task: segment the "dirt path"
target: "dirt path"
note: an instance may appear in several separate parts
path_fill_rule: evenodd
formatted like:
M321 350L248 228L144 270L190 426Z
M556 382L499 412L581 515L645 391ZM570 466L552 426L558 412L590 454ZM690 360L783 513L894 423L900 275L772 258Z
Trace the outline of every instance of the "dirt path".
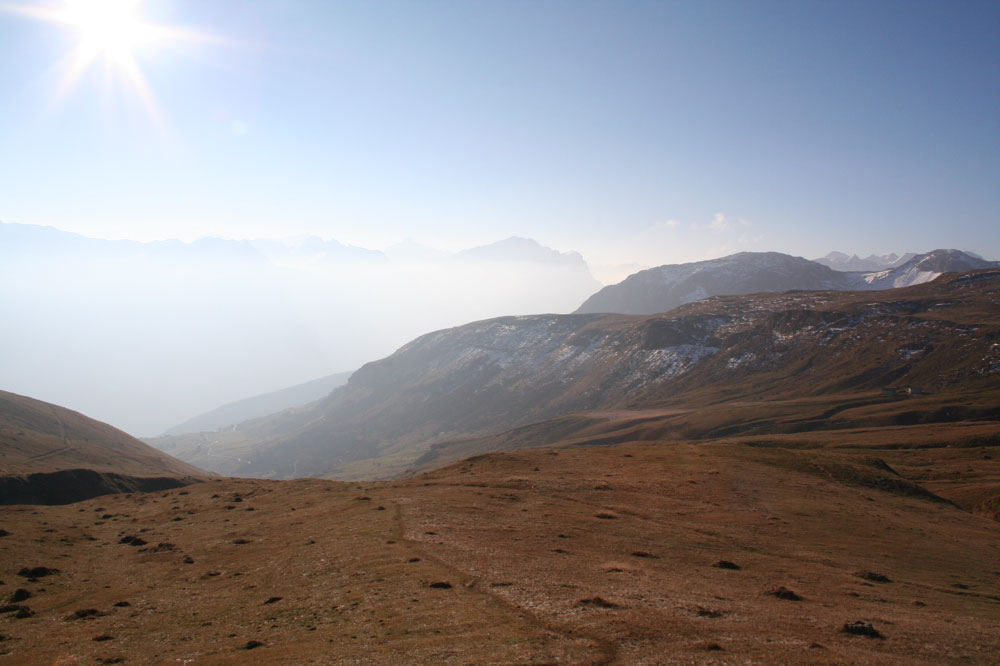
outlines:
M60 431L60 436L63 440L68 447L68 441L66 437L64 424L63 423L55 409L52 405L49 405L49 408L55 420L59 427Z
M406 497L394 499L384 498L384 502L391 505L396 525L395 538L405 542L424 559L452 572L463 580L468 591L481 595L488 600L491 605L505 612L513 615L526 624L538 630L555 635L571 643L579 641L581 637L593 643L595 649L600 655L593 661L588 663L592 666L610 666L618 661L618 647L616 643L580 629L567 628L555 622L547 621L498 595L490 592L489 583L479 576L472 574L429 552L421 541L407 536L408 531L401 504L407 501Z
M68 438L66 437L65 428L55 409L49 404L49 409L52 415L59 427L59 437L63 440L64 446L26 459L23 463L29 463L70 451L72 450Z

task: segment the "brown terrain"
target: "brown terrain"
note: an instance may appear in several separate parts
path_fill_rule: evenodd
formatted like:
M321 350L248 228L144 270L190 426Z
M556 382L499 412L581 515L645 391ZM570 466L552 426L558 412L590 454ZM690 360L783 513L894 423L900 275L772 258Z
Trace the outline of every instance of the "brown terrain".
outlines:
M62 505L18 504L0 510L0 664L286 663L291 664L996 664L1000 644L1000 271L985 271L879 295L804 292L710 299L655 317L509 318L426 336L361 371L328 400L249 427L292 434L288 447L269 439L261 469L274 469L280 454L300 454L347 474L403 474L385 481L205 479L205 475L79 414L8 394L1 434L7 475L76 468L140 478L157 470L181 488L143 488ZM655 366L664 351L697 347L713 352ZM432 436L417 447L401 433L423 419ZM660 383L643 379L641 360L671 375ZM341 434L322 440L349 407L358 408ZM587 350L565 366L572 345ZM381 434L392 440L381 448L368 445Z
M927 664L994 663L1000 648L1000 522L964 511L926 488L944 490L971 465L996 480L1000 470L996 440L990 447L880 451L811 450L726 443L667 443L492 453L408 480L365 484L324 481L218 480L168 492L107 496L72 505L5 507L2 517L0 588L10 603L0 621L0 661L14 664L183 663L728 664ZM936 483L920 487L910 478L933 475Z
M163 453L121 431L66 408L0 390L0 504L35 503L65 503L113 492L166 489L183 485L209 476L206 472Z

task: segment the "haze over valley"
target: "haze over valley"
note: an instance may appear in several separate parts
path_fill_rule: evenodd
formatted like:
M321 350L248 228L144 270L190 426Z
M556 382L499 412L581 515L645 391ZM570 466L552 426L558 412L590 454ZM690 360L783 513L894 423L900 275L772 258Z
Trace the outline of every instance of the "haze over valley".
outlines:
M386 254L313 238L284 241L233 241L206 239L192 243L104 241L37 227L0 223L0 304L19 325L0 330L5 356L3 376L7 387L77 408L138 435L153 435L225 403L356 368L385 355L424 332L508 313L570 312L600 286L579 254L554 251L527 239L510 239L464 252L429 256Z

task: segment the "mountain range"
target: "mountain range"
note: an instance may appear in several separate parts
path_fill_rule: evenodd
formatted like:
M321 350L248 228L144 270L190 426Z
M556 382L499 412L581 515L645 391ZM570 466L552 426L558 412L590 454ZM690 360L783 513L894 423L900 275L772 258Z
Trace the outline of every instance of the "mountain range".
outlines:
M848 272L876 272L895 267L907 262L916 256L916 253L906 252L901 255L893 252L883 255L872 254L866 257L862 258L855 254L851 255L837 251L832 251L825 256L813 260L836 270ZM963 253L981 261L983 256L969 250L964 250Z
M710 296L794 290L852 290L897 288L929 281L946 272L957 272L992 267L1000 264L982 259L957 250L936 250L924 254L899 256L893 267L866 272L842 272L822 263L775 252L756 253L744 252L717 259L685 264L667 265L638 272L618 284L606 286L590 297L577 309L576 313L613 312L631 314L649 314L668 311L678 306Z
M649 314L668 310L678 305L711 295L803 289L877 289L904 286L932 279L944 272L975 269L995 265L970 254L949 250L938 250L923 255L885 256L884 261L897 257L896 268L866 273L844 273L804 259L778 253L742 253L704 262L666 266L640 272L618 285L608 287L590 297L577 312L604 311ZM226 405L167 429L163 434L170 435L208 431L258 418L323 397L334 386L318 381L277 393L271 400L263 396ZM576 252L562 253L543 247L528 239L512 238L505 241L457 253L451 260L485 266L497 261L502 266L515 262L563 267L558 269L586 274L587 265ZM410 242L403 261L421 261L421 248ZM322 385L323 393L314 390Z
M883 255L872 254L866 257L862 258L855 254L851 255L837 251L832 251L825 256L813 260L817 262L839 271L852 272L870 272L883 270L904 263L916 255L909 252L900 255L894 252Z
M383 360L366 364L342 387L316 403L239 425L231 431L146 440L172 455L219 473L274 478L323 475L332 478L386 477L404 472L433 450L441 450L446 442L499 433L575 413L615 410L686 410L749 400L779 401L807 397L836 402L835 396L879 391L885 386L915 386L938 395L959 391L968 395L966 406L948 409L996 418L1000 413L972 396L1000 387L998 269L989 269L904 288L876 292L806 291L711 297L662 314L636 316L608 314L542 315L492 319L423 335ZM703 427L683 425L689 438L724 432L730 415ZM810 427L831 426L821 419ZM919 418L935 420L934 412Z

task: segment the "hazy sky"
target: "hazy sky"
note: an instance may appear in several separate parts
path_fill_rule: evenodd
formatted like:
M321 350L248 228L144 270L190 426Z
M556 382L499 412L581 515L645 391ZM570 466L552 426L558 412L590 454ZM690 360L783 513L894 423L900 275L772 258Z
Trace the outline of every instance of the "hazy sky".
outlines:
M275 236L311 233L377 249L408 238L450 250L517 234L562 250L579 249L591 263L639 262L650 265L766 248L814 257L835 249L861 253L961 247L1000 259L1000 1L586 2L582 1L338 2L331 0L132 0L140 20L174 30L146 39L128 22L101 27L88 5L38 0L0 0L0 221L50 225L93 236L134 239ZM69 75L81 52L95 57Z

